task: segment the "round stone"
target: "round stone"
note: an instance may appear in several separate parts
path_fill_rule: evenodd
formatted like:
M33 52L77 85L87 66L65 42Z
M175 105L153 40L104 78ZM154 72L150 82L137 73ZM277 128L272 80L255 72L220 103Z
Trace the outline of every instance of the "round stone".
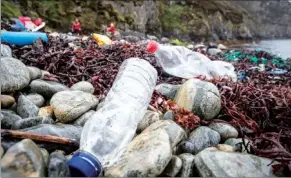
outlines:
M196 115L198 115L201 119L210 120L214 118L220 112L221 106L221 100L218 88L213 84L209 82L202 81L198 79L188 79L190 80L186 81L178 91L175 98L175 103L176 101L177 105L183 108L187 109L191 111Z
M208 147L215 146L219 143L221 139L219 133L209 128L204 126L201 126L199 127L193 131L191 133L189 137L186 141L179 145L184 153L189 153L196 154L202 150L203 150Z
M54 113L58 121L64 123L72 121L76 119L83 114L91 109L95 108L96 107L98 103L98 99L93 95L89 93L81 91L62 91L57 93L52 97L50 101L50 105L53 107Z
M8 108L12 106L15 102L15 100L12 96L8 95L0 95L1 107L2 108Z
M209 129L210 128L216 131L220 134L222 141L224 141L230 138L237 138L238 136L238 131L232 126L226 123L212 123L209 125Z
M44 97L42 95L35 93L31 93L33 94L29 94L26 96L28 100L29 100L36 105L36 106L41 107L44 105L45 101Z
M33 80L38 79L42 77L42 71L39 69L35 67L31 66L27 67L28 70L30 75L31 80Z
M232 146L225 144L219 144L215 147L219 150L222 151L230 152L234 152L234 148Z
M71 87L71 90L77 90L90 93L93 94L94 92L94 88L92 84L88 82L84 81L80 81L82 82L79 82L75 84Z
M173 111L168 111L163 115L163 119L166 120L173 120L174 122L175 116L175 115Z
M30 80L30 75L28 70L26 66L19 60L14 58L8 57L1 57L0 62L1 63L0 68L0 73L1 93L14 92L12 91L20 90L27 86L29 84Z
M47 117L51 117L52 119L53 115L53 108L50 106L45 106L47 107L43 107L39 109L38 116Z

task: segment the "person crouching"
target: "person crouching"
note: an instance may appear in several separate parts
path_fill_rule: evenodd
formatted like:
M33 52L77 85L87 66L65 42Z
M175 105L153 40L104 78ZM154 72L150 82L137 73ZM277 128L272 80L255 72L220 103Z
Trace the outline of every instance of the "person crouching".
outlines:
M81 25L78 18L73 22L72 27L72 33L75 34L79 35L81 31Z

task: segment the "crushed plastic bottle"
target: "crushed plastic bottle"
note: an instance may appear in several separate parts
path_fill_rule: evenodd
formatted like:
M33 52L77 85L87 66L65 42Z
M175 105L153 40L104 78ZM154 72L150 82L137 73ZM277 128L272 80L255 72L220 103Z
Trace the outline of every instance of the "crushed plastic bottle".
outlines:
M120 68L112 87L109 92L104 101L104 105L86 122L81 135L80 148L80 152L76 153L69 162L71 176L76 177L94 177L98 176L102 173L102 169L114 164L119 158L126 148L126 147L135 135L138 124L142 120L150 101L157 79L157 72L154 67L150 65L147 61L137 58L131 58L124 61Z
M232 81L236 81L237 77L234 71L235 69L233 65L229 63L222 61L212 61L204 55L200 53L192 51L182 46L167 46L161 45L154 41L150 41L147 47L147 51L154 54L157 58L157 65L163 68L165 72L171 75L183 78L188 79L202 75L206 77L207 79L211 79L221 77L228 77L232 79Z

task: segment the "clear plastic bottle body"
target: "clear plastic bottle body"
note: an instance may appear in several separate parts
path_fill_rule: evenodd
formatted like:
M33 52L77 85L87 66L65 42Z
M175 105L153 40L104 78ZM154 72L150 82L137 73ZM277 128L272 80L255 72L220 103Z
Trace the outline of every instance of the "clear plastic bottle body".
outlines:
M120 68L114 83L104 101L103 107L99 109L85 125L82 132L80 146L80 150L91 153L93 155L100 161L103 167L106 167L116 162L134 136L138 125L146 111L156 84L157 76L157 72L147 61L136 58L131 58L124 61Z

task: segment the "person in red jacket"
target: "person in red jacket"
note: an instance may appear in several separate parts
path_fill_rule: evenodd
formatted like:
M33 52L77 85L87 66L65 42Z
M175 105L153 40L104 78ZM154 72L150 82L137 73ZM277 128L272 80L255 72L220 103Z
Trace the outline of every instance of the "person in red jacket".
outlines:
M113 40L119 40L120 38L120 34L116 29L114 24L112 22L109 27L108 27L106 31L106 35Z
M107 32L110 32L112 36L114 35L116 31L115 27L113 23L112 22L108 28L107 27Z
M72 27L72 33L77 33L79 36L79 34L81 31L81 25L78 18L73 22Z

